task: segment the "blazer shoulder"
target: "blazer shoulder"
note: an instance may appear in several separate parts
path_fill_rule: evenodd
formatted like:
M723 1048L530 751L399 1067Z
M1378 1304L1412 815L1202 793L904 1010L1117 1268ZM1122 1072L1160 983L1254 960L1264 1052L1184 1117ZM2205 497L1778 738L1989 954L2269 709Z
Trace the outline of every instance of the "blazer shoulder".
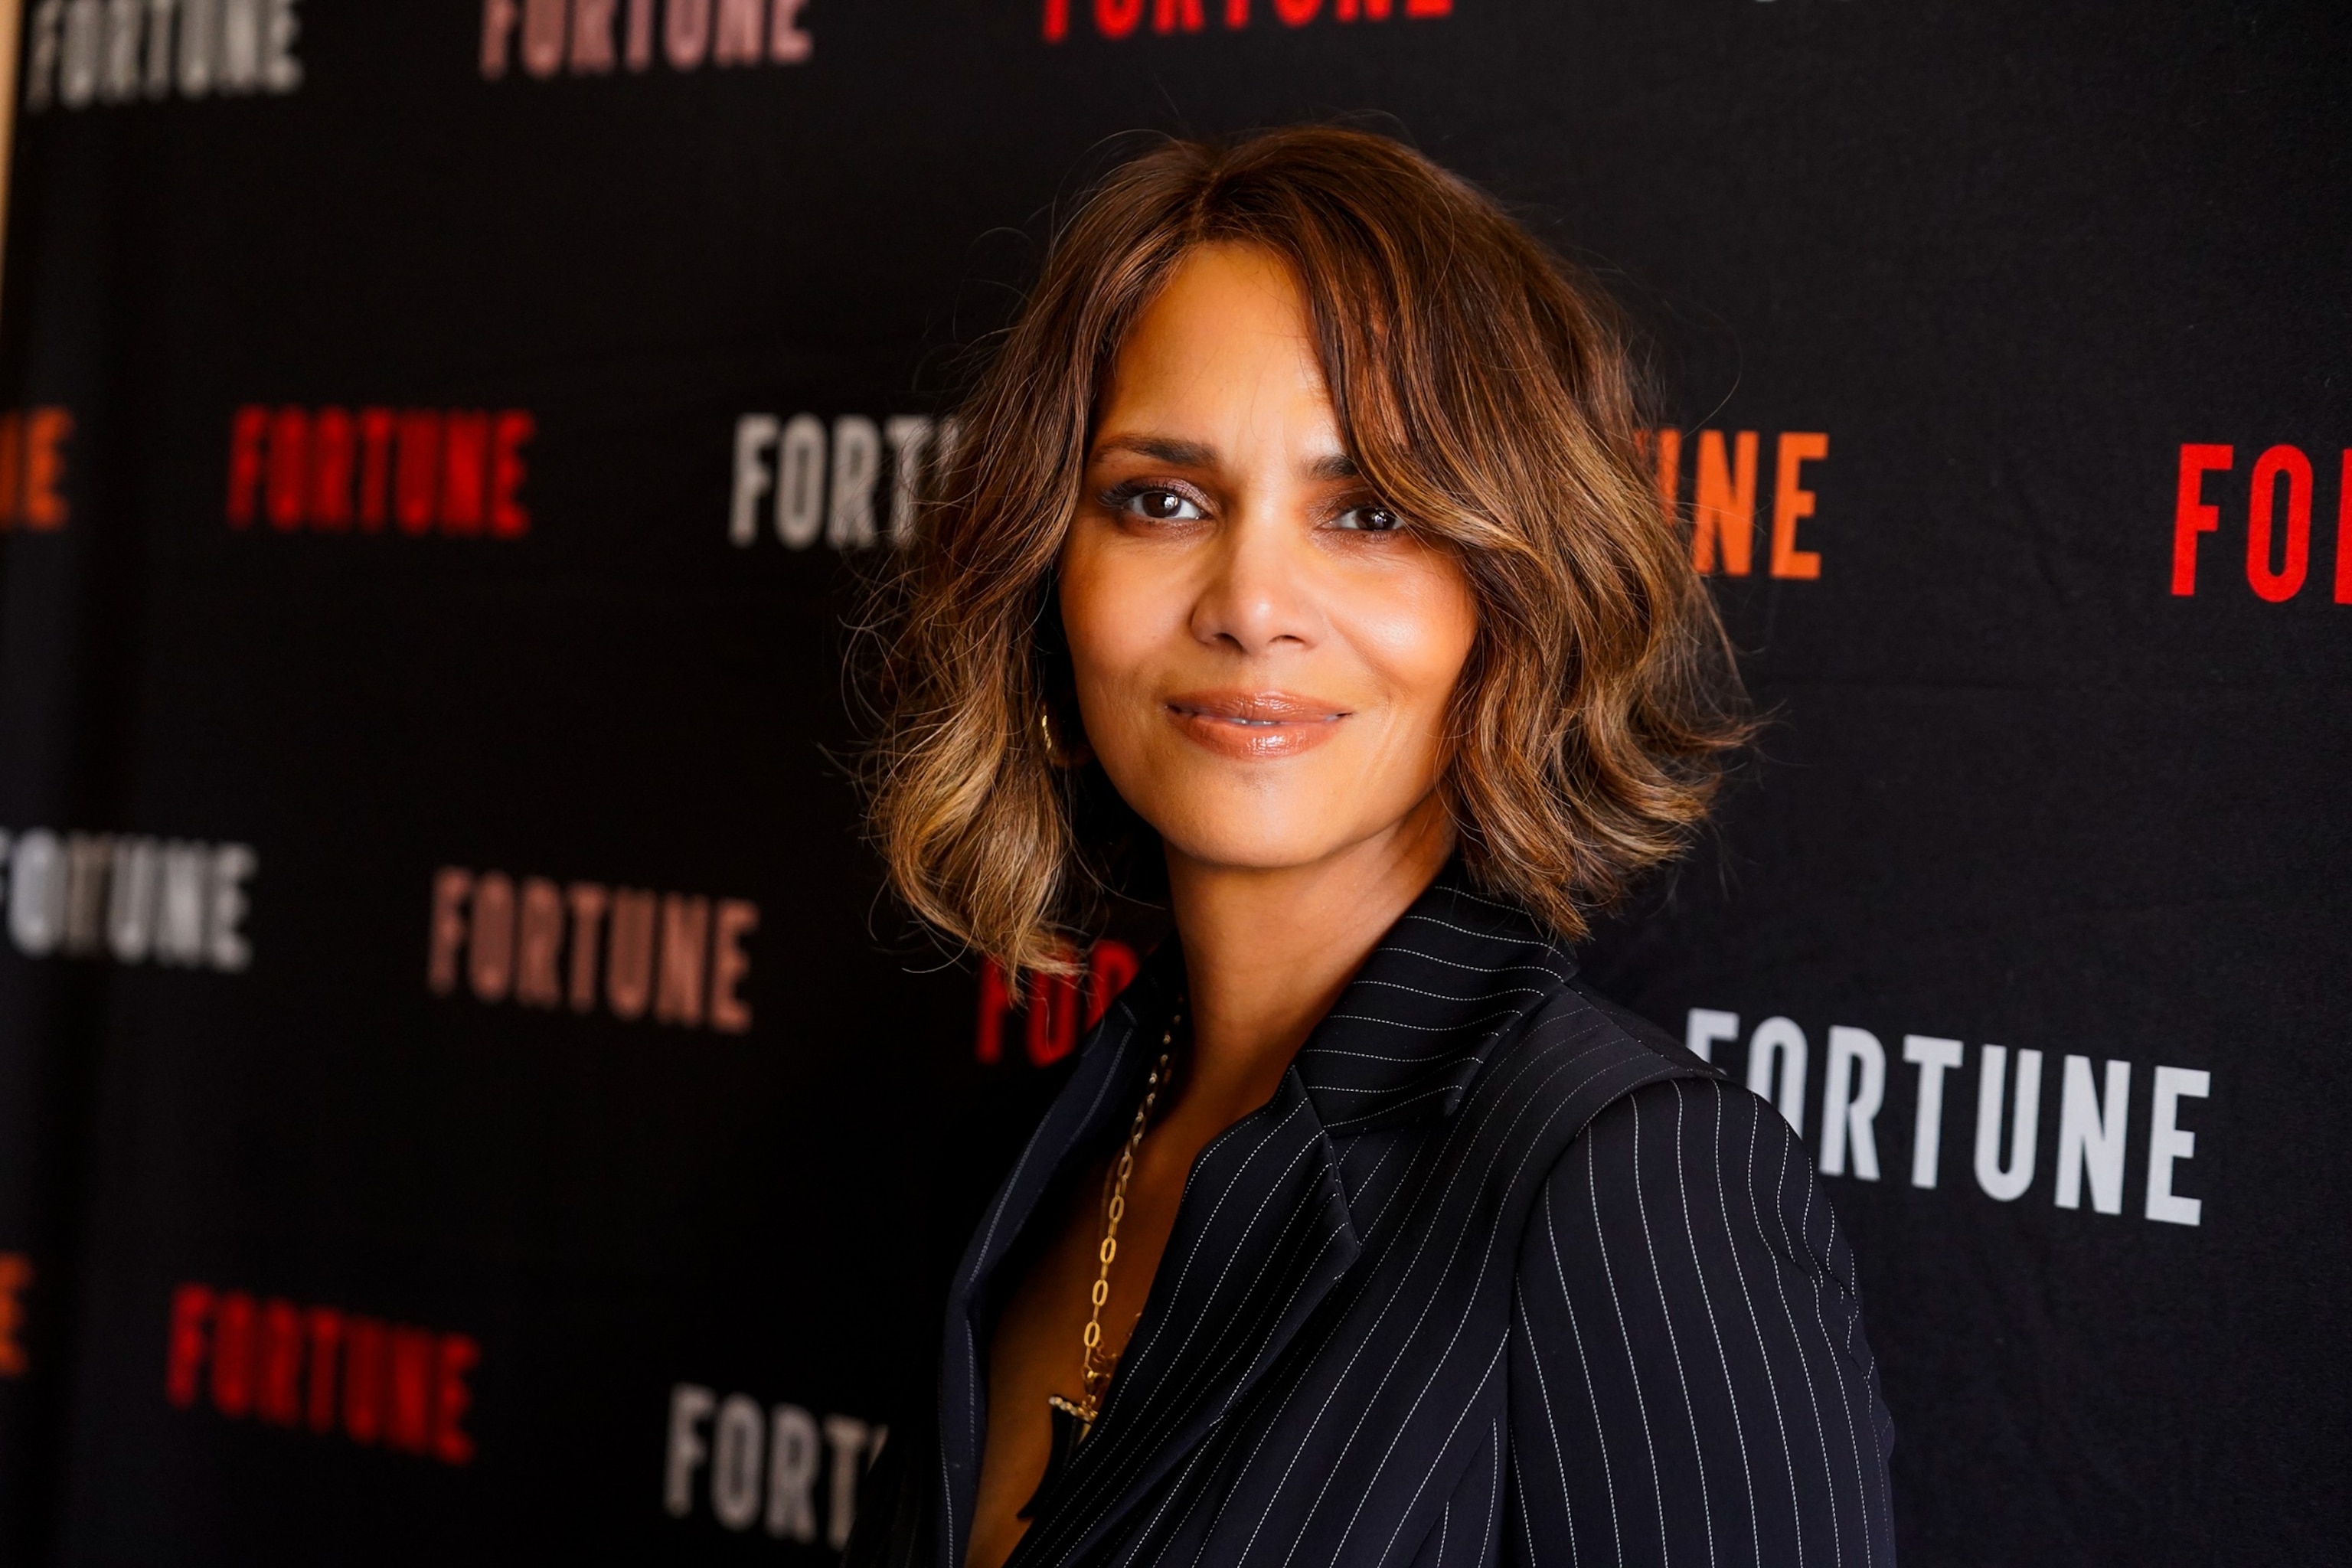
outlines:
M1676 1065L1689 1074L1722 1079L1725 1071L1692 1052L1662 1026L1602 995L1579 974L1570 978L1564 989L1609 1020L1633 1042Z
M1649 1085L1674 1079L1723 1079L1723 1071L1693 1054L1654 1025L1610 1001L1573 976L1528 1014L1522 1026L1490 1056L1464 1110L1480 1119L1482 1135L1523 1144L1529 1159L1510 1163L1518 1171L1546 1172L1594 1119L1618 1100Z
M1489 1078L1497 1069L1525 1071L1538 1061L1552 1068L1526 1089L1540 1096L1579 1098L1601 1095L1590 1107L1592 1111L1644 1083L1679 1077L1724 1079L1724 1070L1694 1054L1660 1026L1603 995L1572 973L1552 994L1528 1012L1522 1026L1489 1064Z

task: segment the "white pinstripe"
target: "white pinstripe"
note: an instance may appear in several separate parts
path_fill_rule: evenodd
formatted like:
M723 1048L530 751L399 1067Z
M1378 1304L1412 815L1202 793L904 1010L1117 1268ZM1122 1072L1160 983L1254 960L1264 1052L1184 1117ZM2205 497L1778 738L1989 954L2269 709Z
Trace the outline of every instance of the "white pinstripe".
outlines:
M1751 1560L1761 1563L1761 1552L1757 1518L1754 1485L1737 1393L1732 1382L1731 1371L1696 1246L1696 1230L1690 1214L1687 1174L1683 1151L1685 1108L1681 1080L1672 1080L1675 1100L1675 1173L1687 1242L1696 1276L1701 1282L1700 1299L1722 1370L1736 1441L1742 1462L1743 1482L1751 1532ZM1714 1146L1719 1151L1720 1125L1715 1129Z
M1605 1434L1605 1424L1566 1278L1564 1265L1559 1252L1558 1226L1552 1211L1550 1187L1547 1182L1540 1200L1545 1216L1547 1237L1590 1405L1592 1411L1605 1493L1609 1502L1614 1555L1621 1568L1623 1561L1623 1542ZM1567 1510L1572 1492L1547 1381L1542 1376L1540 1355L1530 1355L1536 1369L1560 1479L1563 1507ZM1575 1540L1573 1511L1570 1512L1570 1540Z
M1371 1167L1356 1184L1355 1191L1349 1194L1351 1209L1357 1194L1368 1191L1389 1159L1401 1144L1392 1141L1382 1152ZM1344 1192L1346 1188L1345 1154L1342 1153L1339 1163Z
M1410 1063L1429 1061L1425 1055L1416 1053L1402 1054L1389 1054L1321 1047L1309 1053L1302 1051L1299 1056L1303 1059L1310 1056L1317 1060L1336 1058L1342 1058L1391 1063ZM1448 1068L1454 1065L1441 1061L1432 1065Z
M1679 1345L1680 1336L1672 1319L1671 1308L1658 1268L1656 1251L1651 1231L1641 1175L1640 1133L1642 1121L1640 1102L1633 1102L1632 1156L1635 1205L1642 1225L1644 1247L1659 1303L1660 1316L1665 1321L1667 1343L1671 1352L1692 1440L1694 1455L1700 1467L1702 1477L1699 1491L1709 1568L1716 1563L1711 1505L1704 1478L1706 1456L1696 1420ZM1678 1163L1675 1168L1678 1184L1681 1174ZM1695 1236L1691 1243L1696 1251Z
M1854 1428L1852 1397L1846 1384L1845 1371L1837 1354L1822 1313L1821 1276L1816 1276L1812 1283L1812 1300L1815 1321L1824 1341L1832 1343L1831 1367L1839 1387L1839 1410L1846 1433L1859 1495L1866 1500L1870 1491L1864 1476ZM1809 1182L1806 1186L1806 1211L1800 1226L1809 1231L1815 1185ZM1871 1539L1865 1519L1863 1538L1866 1563L1874 1563L1874 1544ZM1822 1274L1826 1275L1829 1262L1824 1247Z
M1447 1432L1444 1441L1439 1445L1440 1463L1458 1434L1464 1422L1469 1418L1507 1350L1508 1341L1507 1334L1497 1338L1495 1349L1478 1382L1472 1390L1469 1398ZM1427 1488L1429 1480L1436 1475L1438 1467L1433 1465L1426 1473L1399 1513L1397 1523L1373 1568L1383 1568L1412 1515L1412 1509ZM1370 1500L1372 1489L1368 1486L1359 1505L1359 1518L1364 1504ZM1352 1518L1348 1531L1343 1533L1339 1545L1342 1549L1356 1521ZM1403 1426L1412 1420L1410 1411L1404 1421L1400 1423L1400 1437ZM1338 1555L1339 1548L1335 1548L1334 1556ZM1379 1479L1376 1471L1374 1480Z
M1464 1024L1423 1025L1365 1015L1334 1013L1327 1016L1329 1020L1359 1023L1424 1034L1445 1035L1467 1035L1480 1026L1495 1019L1515 1019L1523 1015L1514 1011L1488 1015Z
M1518 1501L1522 1539L1530 1542L1538 1538L1528 1513L1528 1492L1519 1466L1517 1449L1514 1445L1511 1457L1514 1488ZM1574 1536L1572 1531L1570 1535L1572 1563L1575 1558Z
M1719 1355L1722 1360L1741 1456L1748 1499L1753 1561L1761 1566L1760 1518L1738 1395L1732 1387L1728 1360L1716 1318L1711 1294L1703 1293ZM1715 1100L1713 1151L1718 1201L1727 1222L1729 1206L1723 1191L1721 1160L1723 1100L1719 1083L1710 1080L1708 1086ZM1781 1422L1777 1386L1759 1331L1758 1335L1759 1359L1764 1372L1777 1423ZM1754 1327L1754 1313L1737 1246L1727 1247ZM1684 1191L1686 1231L1691 1232L1694 1268L1699 1268L1694 1227L1687 1215L1687 1186ZM1790 1474L1790 1497L1792 1518L1796 1512L1796 1498L1792 1470ZM1681 1114L1681 1080L1675 1080L1677 1110ZM1787 1442L1784 1424L1780 1426L1785 1462ZM1801 1561L1801 1521L1798 1521L1800 1555Z
M1640 1414L1645 1448L1652 1470L1654 1501L1655 1505L1662 1562L1670 1561L1663 1505L1663 1477L1658 1466L1648 1419L1646 1395L1642 1392L1639 1370L1633 1354L1631 1340L1601 1226L1598 1203L1599 1185L1592 1163L1595 1158L1592 1142L1589 1139L1584 1142L1588 1171L1588 1187L1591 1191L1593 1227L1596 1247L1618 1321L1620 1340L1625 1346L1627 1367L1634 1387L1636 1410Z
M1433 925L1487 942L1509 945L1519 945L1513 939L1489 931L1477 931L1426 913L1409 912L1402 917L1399 923L1423 923ZM1401 949L1414 956L1432 956L1420 953L1409 948Z
M1170 1504L1183 1494L1183 1485L1193 1470L1211 1454L1213 1445L1205 1442L1197 1447L1150 1519L1130 1539L1126 1559L1131 1562L1143 1544L1150 1540L1152 1530ZM1187 1516L1199 1500L1197 1495L1188 1506ZM1205 1550L1205 1535L1202 1545Z
M1490 1426L1489 1450L1491 1464L1488 1491L1488 1510L1485 1532L1481 1538L1481 1554L1496 1544L1496 1515L1499 1510L1502 1484L1500 1472L1503 1435L1500 1422L1495 1422ZM1573 1540L1571 1536L1571 1562L1574 1558Z
M1407 957L1451 968L1484 974L1507 974L1527 973L1541 973L1562 984L1566 983L1568 975L1548 965L1540 964L1488 965L1466 963L1403 947L1388 950L1396 957Z
M1406 1191L1406 1178L1410 1172L1399 1176L1381 1201L1370 1222L1359 1234L1368 1246L1398 1197Z
M1382 1108L1377 1112L1357 1117L1335 1120L1329 1123L1327 1130L1337 1133L1352 1127L1358 1122L1371 1120L1374 1114L1393 1117L1402 1108L1430 1099L1440 1098L1456 1091L1456 1085L1447 1084L1394 1102Z
M1813 1412L1814 1432L1821 1449L1822 1471L1825 1480L1830 1466L1825 1426L1821 1417L1818 1396L1792 1313L1789 1310L1785 1284L1775 1270L1774 1282L1790 1331L1791 1350L1804 1377L1810 1404ZM1785 1187L1788 1159L1788 1142L1781 1143L1781 1170L1776 1178L1773 1211L1781 1232L1784 1249L1794 1258L1796 1249L1789 1239L1783 1211L1782 1191ZM1843 1539L1837 1515L1835 1486L1827 1486L1834 1562L1843 1563ZM1793 1469L1793 1452L1789 1456Z
M1457 995L1369 977L1362 977L1356 984L1370 986L1402 991L1438 1000L1461 1003L1475 1003L1507 995L1545 995L1549 994L1549 989L1534 987L1500 987L1482 990L1475 995Z
M1731 1255L1758 1345L1759 1360L1764 1370L1780 1437L1782 1465L1789 1480L1792 1526L1801 1560L1802 1556L1802 1511L1799 1500L1794 1472L1794 1449L1790 1444L1769 1353L1764 1337L1761 1322L1746 1281L1744 1268L1734 1247ZM1748 1169L1752 1176L1756 1137L1760 1120L1750 1107ZM1727 1217L1730 1205L1722 1185L1718 1147L1717 1184L1719 1200ZM1723 1097L1717 1085L1718 1117ZM1754 1215L1760 1235L1761 1215ZM1751 1189L1749 1195L1752 1211L1754 1195Z

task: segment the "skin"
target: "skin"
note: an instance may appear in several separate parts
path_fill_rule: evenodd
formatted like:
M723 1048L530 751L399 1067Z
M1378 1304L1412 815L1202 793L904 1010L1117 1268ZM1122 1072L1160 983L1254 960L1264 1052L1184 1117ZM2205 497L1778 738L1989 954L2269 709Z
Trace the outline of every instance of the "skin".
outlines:
M1135 1164L1102 1323L1106 1347L1121 1352L1139 1321L1195 1157L1213 1138L1269 1100L1298 1048L1382 936L1444 866L1454 835L1440 795L1449 704L1477 631L1474 595L1454 558L1397 522L1354 470L1317 362L1305 300L1284 262L1263 249L1221 244L1188 256L1121 347L1101 406L1076 513L1060 558L1060 600L1087 745L1121 795L1163 837L1193 1035ZM1042 1479L1051 1443L1046 1395L1079 1393L1080 1346L1102 1229L1098 1170L1063 1214L1040 1215L1053 1238L1013 1294L991 1346L989 1417L969 1568L999 1568L1027 1529L1016 1516Z

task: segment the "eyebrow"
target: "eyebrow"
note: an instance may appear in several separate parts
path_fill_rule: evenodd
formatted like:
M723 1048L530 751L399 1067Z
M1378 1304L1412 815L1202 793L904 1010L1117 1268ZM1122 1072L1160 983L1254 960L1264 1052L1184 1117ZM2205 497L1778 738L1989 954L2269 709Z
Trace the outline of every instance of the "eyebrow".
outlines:
M1203 443L1189 442L1170 437L1139 435L1114 437L1104 441L1097 449L1097 457L1115 452L1127 452L1179 467L1202 468L1213 466L1214 449Z
M1207 444L1147 435L1116 436L1102 442L1097 448L1097 458L1115 452L1129 453L1178 467L1206 468L1215 465L1215 450ZM1309 468L1310 478L1322 480L1343 480L1361 478L1360 469L1352 458L1343 452L1318 458Z

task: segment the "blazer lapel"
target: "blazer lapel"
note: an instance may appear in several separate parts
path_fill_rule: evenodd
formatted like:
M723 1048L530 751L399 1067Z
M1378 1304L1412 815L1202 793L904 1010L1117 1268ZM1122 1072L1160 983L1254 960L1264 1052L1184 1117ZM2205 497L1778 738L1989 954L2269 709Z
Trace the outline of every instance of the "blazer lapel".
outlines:
M991 1324L987 1320L994 1276L1056 1176L1069 1158L1132 1114L1145 1071L1181 976L1181 961L1171 942L1155 952L1089 1036L1071 1079L1058 1094L974 1230L950 1287L940 1360L938 1501L942 1510L938 1568L959 1568L969 1539L987 1416L985 1371Z
M1110 1389L1101 1418L1009 1566L1076 1561L1193 1448L1264 1374L1361 1251L1340 1181L1338 1157L1294 1066L1269 1104L1219 1136L1197 1160L1142 1317Z
M1569 980L1571 962L1526 914L1476 895L1458 864L1451 866L1394 926L1294 1060L1272 1102L1215 1139L1196 1162L1141 1320L1112 1384L1101 1419L1008 1567L1078 1561L1143 1500L1263 1378L1363 1250L1347 1197L1333 1138L1452 1113L1494 1042Z

